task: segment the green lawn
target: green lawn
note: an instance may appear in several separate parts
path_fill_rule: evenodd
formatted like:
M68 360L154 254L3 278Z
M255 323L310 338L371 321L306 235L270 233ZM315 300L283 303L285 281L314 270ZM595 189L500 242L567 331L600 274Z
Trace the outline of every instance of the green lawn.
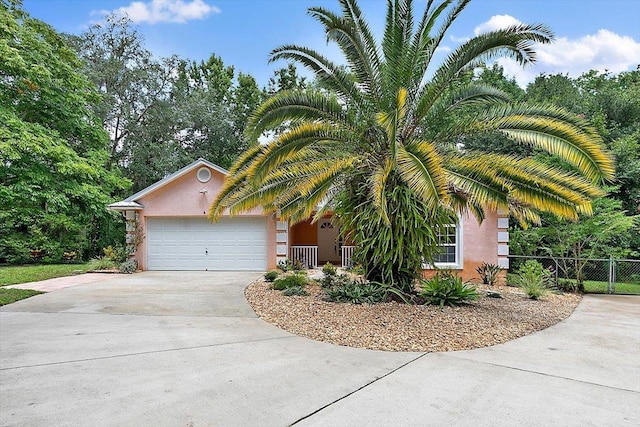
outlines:
M585 292L590 293L608 293L608 282L604 281L584 281ZM626 283L616 283L614 289L614 294L635 294L640 295L640 284Z
M87 272L87 263L84 264L63 264L41 265L15 266L0 267L0 286L44 280L52 278L68 276L78 272Z
M20 300L28 298L35 295L41 294L44 292L33 290L0 288L0 306L6 305Z

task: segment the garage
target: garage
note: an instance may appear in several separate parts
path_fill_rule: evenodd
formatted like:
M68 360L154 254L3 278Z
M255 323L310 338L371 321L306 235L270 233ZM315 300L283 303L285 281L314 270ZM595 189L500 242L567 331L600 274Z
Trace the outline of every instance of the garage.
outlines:
M205 218L166 218L146 217L147 270L234 270L263 271L267 269L267 225L265 217L246 217L224 218L214 224Z

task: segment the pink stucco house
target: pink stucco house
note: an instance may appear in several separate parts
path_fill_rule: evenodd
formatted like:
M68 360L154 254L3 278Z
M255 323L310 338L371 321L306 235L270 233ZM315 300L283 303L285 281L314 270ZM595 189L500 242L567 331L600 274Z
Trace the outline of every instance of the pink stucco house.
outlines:
M340 240L338 230L328 216L314 223L309 220L294 224L279 220L275 214L256 210L233 217L225 217L212 224L206 217L210 205L221 188L228 171L204 159L200 159L122 201L109 205L109 209L122 212L127 221L127 241L141 270L239 270L262 271L276 267L278 262L287 258L298 259L313 267L329 262L339 265L349 265L353 247ZM504 212L489 212L481 226L473 217L461 217L459 224L442 230L441 238L442 252L435 266L458 270L464 280L477 279L476 267L484 261L508 268L508 217Z

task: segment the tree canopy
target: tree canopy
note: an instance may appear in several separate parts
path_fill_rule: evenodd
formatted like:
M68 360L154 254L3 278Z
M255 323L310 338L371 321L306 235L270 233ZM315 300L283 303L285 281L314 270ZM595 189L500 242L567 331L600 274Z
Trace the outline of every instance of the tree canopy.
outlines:
M105 170L107 135L89 108L99 97L93 85L77 70L81 64L59 35L48 25L30 17L16 5L1 3L0 9L0 97L0 260L7 262L25 262L33 259L60 260L64 252L73 253L80 257L95 246L95 241L106 237L106 229L111 220L104 207L111 201L111 193L128 187L128 182L117 173Z

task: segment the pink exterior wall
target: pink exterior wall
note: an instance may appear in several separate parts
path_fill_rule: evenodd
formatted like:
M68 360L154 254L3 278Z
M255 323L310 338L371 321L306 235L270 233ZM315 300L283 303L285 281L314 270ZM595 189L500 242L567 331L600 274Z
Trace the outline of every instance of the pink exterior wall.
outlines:
M201 167L196 167L191 171L169 183L142 197L136 201L145 207L139 211L139 224L146 235L146 217L184 217L205 218L209 210L210 205L222 187L225 176L216 170L211 169L211 179L205 183L200 182L196 177L197 171ZM276 250L275 246L276 224L275 220L270 214L267 218L267 239L268 245L267 262L270 269L276 267ZM136 249L136 260L140 269L146 270L146 241L143 241ZM241 216L262 216L262 210L254 210ZM201 194L201 190L207 191Z
M479 224L475 217L471 216L466 216L463 220L463 246L462 250L463 264L463 268L461 272L461 277L466 281L480 281L476 268L484 262L498 265L497 244L498 229L497 224L498 219L497 212L493 211L488 211L482 224Z
M462 239L462 248L461 255L463 262L461 268L452 268L452 270L459 274L464 281L481 282L479 275L475 269L484 262L494 264L499 264L506 256L503 257L499 256L499 245L507 246L507 242L499 242L499 235L501 232L506 233L506 227L502 228L499 227L499 219L507 217L495 211L487 210L485 220L480 225L473 215L467 215L462 218L462 226L463 230ZM430 277L435 273L435 270L423 270L423 276Z

